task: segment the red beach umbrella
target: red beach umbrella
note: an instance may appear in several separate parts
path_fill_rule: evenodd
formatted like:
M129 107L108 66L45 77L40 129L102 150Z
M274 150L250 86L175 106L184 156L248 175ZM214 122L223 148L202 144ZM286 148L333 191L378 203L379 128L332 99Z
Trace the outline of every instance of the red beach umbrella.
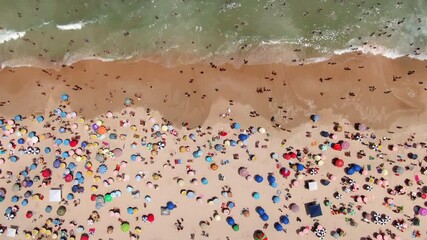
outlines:
M341 159L336 159L334 163L335 166L338 167L343 167L344 165L344 161Z
M283 156L286 160L290 160L291 159L291 155L287 153L286 152Z
M82 236L81 234L80 240L89 240L89 236L87 234L83 234Z
M95 194L92 194L91 197L91 201L95 201L97 197Z
M341 144L336 143L336 144L333 145L333 149L339 151L343 150L342 149L342 148Z
M42 175L45 179L46 178L50 177L52 173L50 169L45 169L42 171Z
M150 222L154 222L155 218L153 214L148 214L147 216L147 220Z
M227 136L227 132L223 131L221 131L220 134L220 136L224 137Z
M71 182L73 180L73 176L71 174L67 174L64 179L65 179L66 182Z
M294 158L292 159L296 158L297 154L296 156L296 153L292 152L290 154L291 158Z
M284 177L286 178L286 177L290 176L291 173L289 169L285 168L281 168L280 170L280 174Z
M26 218L31 218L33 215L32 211L27 211L26 216Z
M71 140L69 145L72 147L73 147L77 146L78 142L77 140L73 139L72 142Z

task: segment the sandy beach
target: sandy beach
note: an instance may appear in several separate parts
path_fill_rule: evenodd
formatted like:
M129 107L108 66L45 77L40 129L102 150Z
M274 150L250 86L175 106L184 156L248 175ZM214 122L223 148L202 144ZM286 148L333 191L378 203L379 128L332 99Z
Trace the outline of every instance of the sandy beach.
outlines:
M426 150L427 62L404 57L396 59L353 53L333 57L327 61L309 64L268 64L264 65L203 63L166 68L159 64L142 60L105 62L88 60L55 69L25 67L5 68L0 71L0 117L2 126L0 178L0 204L2 239L14 239L5 236L12 225L18 228L17 239L64 239L256 239L253 234L260 230L270 239L317 239L326 228L324 239L427 239L427 203ZM322 214L313 218L306 212L307 203L319 204ZM51 188L62 189L61 202L49 202ZM169 215L161 215L161 208L170 205ZM67 211L59 216L57 210L63 205ZM109 225L115 229L108 234Z

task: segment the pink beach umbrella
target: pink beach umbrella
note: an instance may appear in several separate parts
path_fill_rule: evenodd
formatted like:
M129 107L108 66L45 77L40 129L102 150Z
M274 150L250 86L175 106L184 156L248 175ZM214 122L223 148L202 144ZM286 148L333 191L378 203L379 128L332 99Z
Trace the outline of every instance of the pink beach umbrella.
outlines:
M341 143L343 149L345 150L349 149L350 145L350 143L346 141L343 141L342 144Z
M427 208L425 208L423 207L419 209L418 213L422 216L427 216Z

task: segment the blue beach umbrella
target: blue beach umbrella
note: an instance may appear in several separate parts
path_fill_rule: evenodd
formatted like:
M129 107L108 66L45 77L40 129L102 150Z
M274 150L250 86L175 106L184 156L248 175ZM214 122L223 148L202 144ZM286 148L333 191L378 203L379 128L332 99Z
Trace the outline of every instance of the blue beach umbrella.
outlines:
M62 100L64 101L68 101L69 99L69 95L67 94L63 94L61 97Z
M67 196L67 200L71 200L74 199L74 195L71 193L70 192Z
M97 171L101 174L105 174L106 173L108 169L106 165L104 164L103 164L99 166Z
M353 175L355 172L354 168L350 168L347 170L347 174L349 175Z
M233 226L235 223L234 219L231 217L227 217L226 220L228 225Z
M269 183L272 183L276 181L276 178L272 175L268 175L267 179Z
M212 157L210 156L206 156L205 159L205 161L209 163L212 162Z
M216 144L215 146L215 150L220 151L224 150L223 149L223 146L219 144Z
M27 206L28 204L28 199L23 199L21 203L23 207L24 206Z
M39 123L44 121L44 117L42 116L37 116L36 120L38 121L36 122L40 122Z
M233 123L232 126L233 129L240 129L240 124L238 123Z
M130 207L127 208L127 213L131 215L134 214L134 208Z
M363 169L362 168L360 165L356 164L352 166L354 167L351 168L353 168L355 172L359 172Z
M15 195L16 196L12 196L11 200L14 204L15 203L19 201L19 197Z
M278 231L283 231L283 227L279 222L275 222L274 224L274 228Z
M252 192L252 197L257 200L260 198L260 194L258 192L254 192L253 194Z
M263 221L268 221L269 220L269 216L265 213L263 214L261 214L260 217Z
M54 168L59 168L61 164L61 160L59 160L58 158L54 160L53 165Z
M284 224L289 224L289 217L286 215L282 215L280 218L280 222Z
M264 180L263 177L257 174L257 175L254 176L254 180L258 183L264 182L262 181Z
M265 213L265 210L261 207L260 206L255 209L258 214L261 215Z
M168 201L166 205L166 206L168 210L172 210L177 207L176 206L172 201L171 201Z
M49 205L45 207L45 212L50 213L52 210L52 206Z
M273 203L277 203L280 202L280 197L278 196L273 196L272 199Z
M238 138L240 139L238 140L244 141L248 139L248 135L246 134L239 134Z
M310 119L314 122L318 122L320 120L320 116L318 115L313 114L313 115L310 116Z
M298 163L297 166L297 171L303 171L305 168L303 164Z

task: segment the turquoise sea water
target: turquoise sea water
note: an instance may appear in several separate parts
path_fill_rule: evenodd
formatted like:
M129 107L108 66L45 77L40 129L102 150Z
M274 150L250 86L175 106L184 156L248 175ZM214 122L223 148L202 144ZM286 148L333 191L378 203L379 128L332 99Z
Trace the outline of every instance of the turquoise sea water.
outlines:
M391 57L395 57L409 54L413 57L425 58L427 50L427 0L421 0L269 0L105 0L101 1L63 0L0 0L0 61L2 65L25 65L54 62L58 64L72 62L86 58L114 59L159 56L170 65L179 62L218 59L227 59L234 56L255 56L263 61L276 62L288 62L295 58L316 59L356 49Z

